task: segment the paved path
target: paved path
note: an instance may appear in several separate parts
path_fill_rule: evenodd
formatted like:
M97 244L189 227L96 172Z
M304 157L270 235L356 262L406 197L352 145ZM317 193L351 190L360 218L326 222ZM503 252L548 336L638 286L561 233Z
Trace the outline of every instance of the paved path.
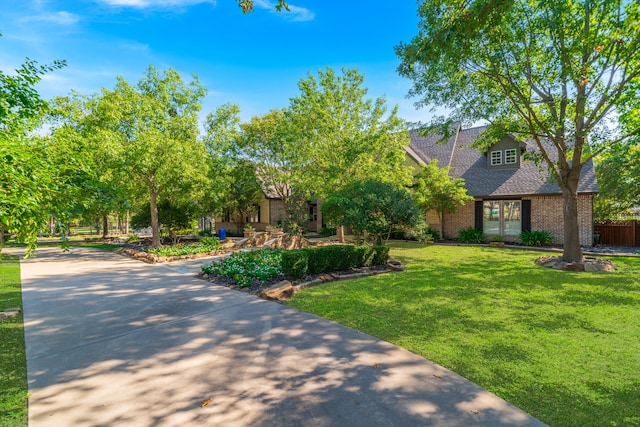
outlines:
M56 248L40 249L35 258L21 262L29 381L29 426L364 426L537 426L542 424L496 396L437 365L400 348L345 327L283 306L197 279L176 265L149 265L114 254L83 248L72 248L68 254Z

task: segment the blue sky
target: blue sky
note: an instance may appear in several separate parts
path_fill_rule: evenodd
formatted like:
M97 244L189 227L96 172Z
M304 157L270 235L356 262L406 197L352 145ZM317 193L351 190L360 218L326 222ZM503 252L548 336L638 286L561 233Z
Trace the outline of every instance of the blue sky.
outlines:
M14 70L28 57L44 64L60 58L67 61L67 67L49 74L38 87L44 98L68 94L73 88L84 95L98 92L102 87L113 88L118 75L135 84L151 63L159 69L174 68L187 80L196 73L208 91L203 108L204 115L225 103L231 102L240 105L242 120L289 105L289 99L299 93L297 85L299 80L328 66L338 70L344 67L357 67L364 75L370 98L386 95L389 106L399 104L401 117L409 121L429 120L429 111L414 109L414 100L405 98L412 83L397 75L396 68L399 63L393 48L401 41L408 42L417 32L417 5L416 1L308 0L290 0L291 12L276 13L273 7L275 0L255 0L255 13L243 15L235 0L0 0L0 68L6 72Z

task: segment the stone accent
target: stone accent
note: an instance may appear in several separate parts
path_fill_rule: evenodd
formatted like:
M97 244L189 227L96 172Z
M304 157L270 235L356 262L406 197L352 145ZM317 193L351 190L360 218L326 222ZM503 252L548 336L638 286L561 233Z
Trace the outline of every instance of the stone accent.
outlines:
M14 317L22 313L22 309L20 308L8 308L1 312L0 313L0 321Z
M560 270L583 272L598 272L602 271L606 272L615 271L616 268L611 260L605 260L593 258L586 258L579 262L570 263L563 261L562 257L542 256L535 261L536 264L545 267Z
M294 288L291 282L287 280L284 280L264 291L259 295L263 298L271 300L282 301L287 299L291 297L294 292Z

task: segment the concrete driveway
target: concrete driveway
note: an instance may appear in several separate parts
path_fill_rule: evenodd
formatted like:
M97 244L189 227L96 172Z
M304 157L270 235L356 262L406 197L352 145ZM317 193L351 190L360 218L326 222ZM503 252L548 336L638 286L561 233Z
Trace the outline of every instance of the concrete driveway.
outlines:
M56 248L39 249L35 258L21 262L29 386L29 426L376 426L535 426L543 424L492 394L457 375L414 354L367 335L308 314L194 278L190 268L181 268L179 264L149 265L114 254L83 248L72 248L68 254Z

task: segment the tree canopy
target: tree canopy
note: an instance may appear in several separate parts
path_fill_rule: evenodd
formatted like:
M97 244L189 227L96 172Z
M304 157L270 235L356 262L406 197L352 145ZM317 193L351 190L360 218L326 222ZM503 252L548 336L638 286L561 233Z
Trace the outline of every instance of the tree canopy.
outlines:
M2 164L0 171L0 250L4 243L4 232L15 234L17 238L27 243L27 257L35 248L37 235L52 213L63 210L65 186L57 177L58 169L48 158L48 147L46 139L33 136L32 132L41 124L48 107L47 103L41 99L35 87L44 75L65 65L64 61L57 61L50 65L40 65L35 61L27 59L15 72L9 74L0 69L0 160Z
M606 0L525 0L497 2L490 0L428 0L420 5L418 34L409 44L400 44L396 50L402 62L398 73L413 80L411 95L419 97L418 104L445 107L451 111L449 119L468 122L485 121L490 124L477 144L486 147L507 133L535 141L538 149L533 158L544 163L562 190L564 207L564 258L571 261L582 258L577 217L577 190L581 169L598 153L640 132L638 123L620 127L615 116L637 106L637 89L640 72L640 5L636 2L614 2ZM624 98L630 103L623 108L619 105Z
M357 244L367 235L373 238L374 243L379 244L387 240L394 229L409 228L415 227L421 220L420 211L407 189L398 187L391 183L373 179L365 179L351 182L343 188L337 189L328 196L323 205L323 211L327 219L332 223L349 227L355 233Z
M465 187L463 179L459 178L454 179L449 174L449 167L438 168L437 164L437 160L433 160L423 168L415 178L415 183L413 196L420 208L424 211L435 210L439 216L440 224L439 235L444 236L442 216L443 212L455 212L459 206L463 205L467 200L473 200L473 197L469 196Z

